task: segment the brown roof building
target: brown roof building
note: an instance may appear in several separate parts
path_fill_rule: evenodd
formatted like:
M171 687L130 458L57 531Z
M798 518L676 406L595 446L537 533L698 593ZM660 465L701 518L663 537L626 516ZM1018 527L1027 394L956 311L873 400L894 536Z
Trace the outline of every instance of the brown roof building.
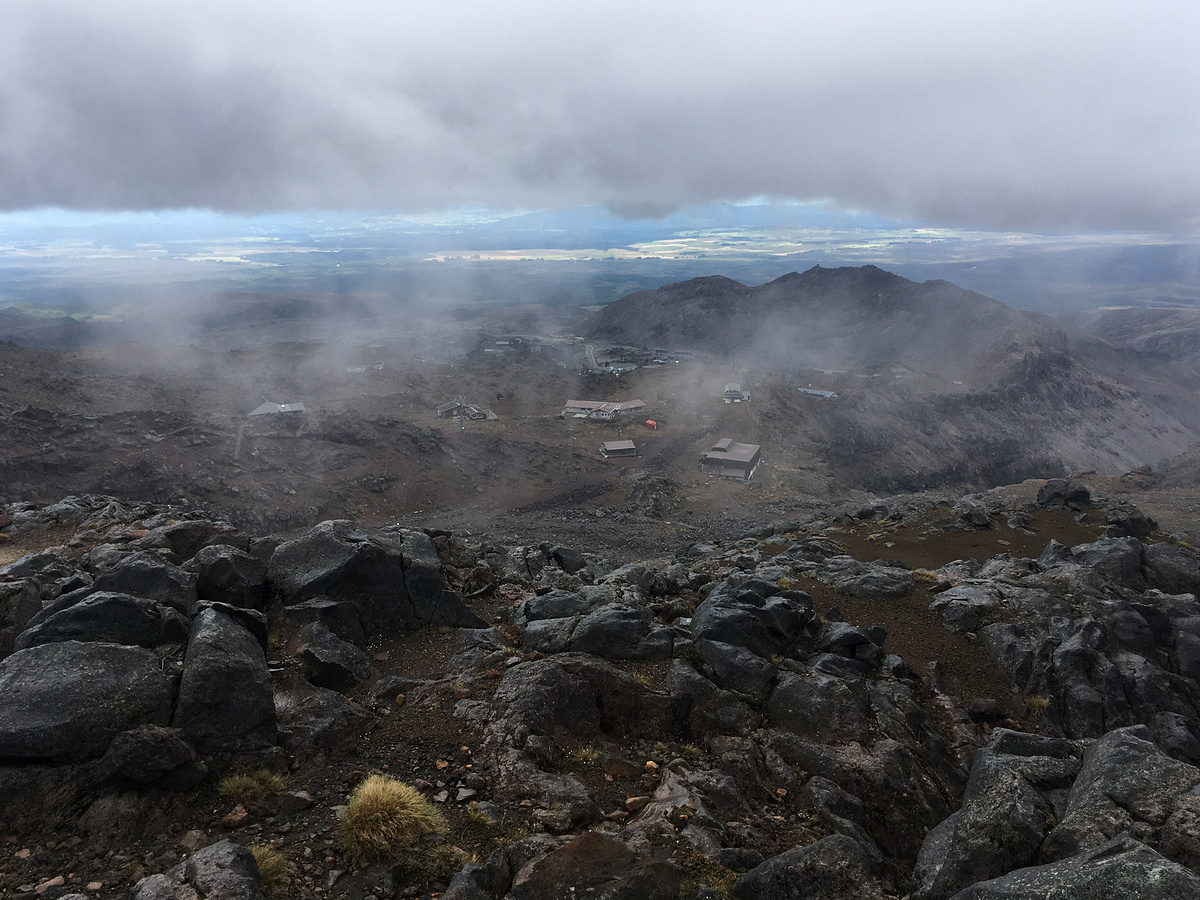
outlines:
M736 442L731 438L722 438L710 450L703 453L700 458L700 467L702 472L748 482L761 461L761 446Z
M632 440L604 441L600 447L601 454L606 458L633 458L637 456L636 444Z

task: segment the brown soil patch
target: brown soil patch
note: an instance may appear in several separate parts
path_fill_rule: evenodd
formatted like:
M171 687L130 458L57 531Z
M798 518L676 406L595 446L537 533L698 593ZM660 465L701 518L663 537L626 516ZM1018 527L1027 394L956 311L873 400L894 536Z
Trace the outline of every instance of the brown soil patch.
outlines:
M896 560L912 568L936 568L956 560L976 559L982 561L1006 552L1016 558L1037 558L1053 538L1069 546L1093 541L1098 538L1101 526L1075 522L1080 513L1067 510L1037 509L1029 513L1034 518L1029 530L1008 528L1004 521L997 521L998 528L988 529L968 528L961 530L944 530L956 522L950 510L932 510L928 516L896 522L866 521L847 527L837 539L845 545L849 554L859 560Z

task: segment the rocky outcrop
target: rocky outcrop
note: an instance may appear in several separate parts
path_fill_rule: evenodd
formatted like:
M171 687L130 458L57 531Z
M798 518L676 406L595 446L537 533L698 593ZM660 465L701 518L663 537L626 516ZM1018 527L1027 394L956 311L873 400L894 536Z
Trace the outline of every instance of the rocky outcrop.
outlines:
M265 900L266 896L257 865L250 850L231 841L225 840L200 849L192 857L161 875L152 875L139 881L130 894L131 900L189 900L196 897L211 897L223 900Z
M1200 877L1193 871L1168 861L1128 836L1122 836L1094 850L1060 862L1017 870L998 878L973 885L953 895L952 900L1040 900L1049 896L1066 900L1089 900L1096 897L1136 897L1148 900L1176 900L1180 898L1200 896Z
M484 624L471 612L459 594L446 590L440 560L432 541L426 533L399 529L370 535L346 521L323 522L298 539L280 545L271 557L267 576L284 603L290 605L321 597L351 604L356 609L365 632L418 628L427 624L478 627Z
M1137 838L1142 860L1163 854L1154 865L1174 870L1167 860L1193 867L1197 861L1189 846L1200 837L1192 808L1200 769L1168 758L1153 744L1149 731L1140 726L1113 731L1085 747L1081 743L999 730L988 745L976 756L961 808L928 834L916 866L914 897L923 900L992 894L959 893L978 881L1004 876L1017 870L1040 871L1039 876L1011 874L1006 887L988 890L1013 890L1027 879L1058 878L1085 860L1095 860L1109 842L1131 834Z
M126 843L157 828L157 809L202 807L204 828L187 837L190 859L143 856L137 897L256 896L261 887L239 848L226 842L203 849L206 829L251 827L289 843L305 838L321 850L292 863L307 892L422 894L477 900L538 900L570 892L622 897L850 898L1028 897L1151 878L1177 892L1190 890L1200 861L1200 773L1191 754L1200 667L1200 606L1192 593L1196 556L1187 548L1114 535L1071 547L1051 543L1038 559L959 560L933 572L849 556L840 529L868 519L890 529L908 510L891 500L848 515L823 512L722 543L690 544L673 558L610 567L598 558L548 544L513 548L447 534L324 523L290 542L243 540L214 524L116 523L78 558L59 551L30 556L0 577L12 620L25 617L15 653L0 663L0 821L16 835L49 826L94 842L109 822ZM419 874L414 859L346 873L335 842L320 844L334 804L372 767L413 774L417 788L489 842L519 826L526 835L466 866L439 835L411 851L450 860L459 873ZM835 594L850 611L930 601L956 642L992 654L1005 678L1029 703L1018 731L1005 695L966 706L942 687L936 665L922 678L890 650L888 631L829 605ZM217 781L264 767L303 772L304 783L275 799L249 802L216 825ZM999 528L1018 513L978 501L943 505L949 530ZM433 640L458 642L443 678L407 669L404 648L421 657ZM313 804L307 836L274 824ZM488 628L455 589L479 584L473 602L498 624Z

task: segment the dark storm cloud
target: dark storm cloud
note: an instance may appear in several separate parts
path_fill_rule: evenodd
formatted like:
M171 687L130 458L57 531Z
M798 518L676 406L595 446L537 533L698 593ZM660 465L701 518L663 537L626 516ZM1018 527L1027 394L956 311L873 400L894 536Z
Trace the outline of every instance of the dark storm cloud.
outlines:
M505 207L564 206L599 202L630 216L659 214L681 203L747 197L820 198L896 216L1005 228L1193 228L1200 224L1200 64L1194 51L1200 8L1184 3L715 3L601 4L444 2L72 2L8 0L0 43L0 207L156 208L194 206L247 210L359 207L414 209L469 203Z

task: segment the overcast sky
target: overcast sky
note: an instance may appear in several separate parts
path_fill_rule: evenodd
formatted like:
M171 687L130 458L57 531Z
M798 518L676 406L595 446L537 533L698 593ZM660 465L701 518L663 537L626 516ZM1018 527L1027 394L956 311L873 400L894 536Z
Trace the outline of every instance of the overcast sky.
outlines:
M0 33L0 208L163 209L195 206L244 212L325 208L427 210L462 204L527 209L601 203L625 215L660 214L682 203L753 197L829 199L844 207L924 222L1008 229L1200 229L1200 4L1185 2L957 0L953 2L584 2L412 0L169 0L3 0Z

